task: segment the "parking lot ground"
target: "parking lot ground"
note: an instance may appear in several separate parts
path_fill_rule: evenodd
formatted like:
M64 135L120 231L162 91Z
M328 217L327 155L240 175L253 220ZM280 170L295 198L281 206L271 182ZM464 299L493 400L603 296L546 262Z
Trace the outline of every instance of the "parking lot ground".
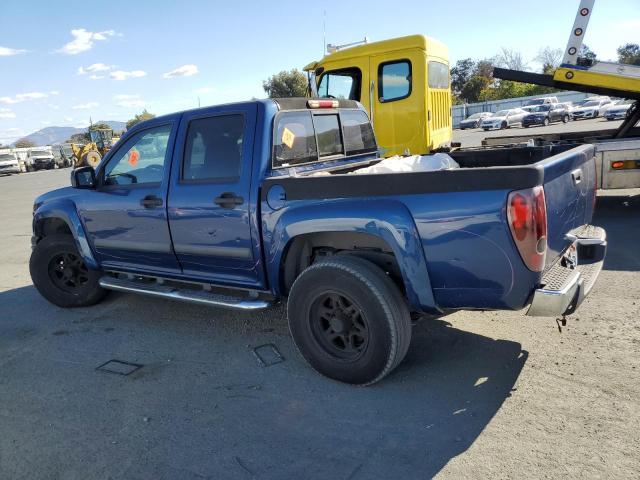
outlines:
M464 130L456 129L453 133L454 141L461 142L462 147L467 147L480 146L483 138L490 137L495 137L512 136L532 134L538 135L548 133L556 133L599 130L614 129L618 127L622 122L621 120L609 121L600 117L601 118L572 121L566 124L560 123L554 123L547 126L533 126L529 128L519 127L511 127L510 129L485 131L481 129L468 129Z
M640 191L623 191L600 196L595 223L609 230L609 250L605 268L590 297L560 332L553 319L523 317L522 312L458 312L439 319L424 319L416 325L407 359L385 380L370 388L355 388L322 378L303 363L290 339L283 307L249 314L114 293L96 307L64 310L48 304L34 289L27 274L32 200L39 193L68 184L68 169L1 177L0 246L0 478L5 479L236 479L380 479L403 478L637 478L640 466L640 254L636 242L640 235ZM138 364L143 367L127 376L95 369L111 359ZM285 361L262 367L253 350L266 343L274 346Z

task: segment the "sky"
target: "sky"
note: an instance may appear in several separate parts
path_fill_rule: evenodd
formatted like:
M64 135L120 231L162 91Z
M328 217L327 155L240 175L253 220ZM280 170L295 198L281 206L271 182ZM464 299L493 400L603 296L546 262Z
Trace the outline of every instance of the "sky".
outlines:
M283 0L273 1L129 1L111 0L107 2L38 0L0 0L0 143L7 143L49 125L85 127L93 120L128 120L145 108L158 115L212 104L264 97L262 81L283 69L300 68L323 55L323 19L326 11L326 43L343 44L368 38L372 41L419 33L434 37L448 45L451 63L464 58L480 59L495 56L503 46L522 52L532 71L540 67L533 59L541 47L565 48L574 20L579 0L492 1L454 0L366 0L307 2ZM616 59L616 48L625 43L640 43L640 0L597 0L584 42L602 59Z

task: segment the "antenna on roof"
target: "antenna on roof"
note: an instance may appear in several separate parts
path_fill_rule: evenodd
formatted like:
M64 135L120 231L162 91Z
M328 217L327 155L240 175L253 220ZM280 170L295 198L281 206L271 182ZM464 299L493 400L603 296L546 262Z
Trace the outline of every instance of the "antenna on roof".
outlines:
M322 51L324 56L324 53L327 47L326 40L326 10L324 10L323 13L323 49Z

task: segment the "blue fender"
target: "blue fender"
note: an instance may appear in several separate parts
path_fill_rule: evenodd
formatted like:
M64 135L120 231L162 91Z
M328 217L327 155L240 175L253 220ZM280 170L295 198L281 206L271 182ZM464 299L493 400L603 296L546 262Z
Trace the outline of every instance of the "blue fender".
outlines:
M276 210L272 209L263 201L263 231L265 260L268 278L273 292L276 296L281 296L280 267L283 255L291 241L297 236L311 233L328 232L348 232L368 234L380 238L391 247L401 271L409 304L415 310L431 312L439 312L433 294L427 269L427 265L421 241L412 217L405 205L392 199L373 199L365 201L360 200L340 199L320 202L314 201L298 201L288 202L283 208Z
M76 209L75 204L71 200L62 198L57 200L49 201L38 207L34 213L33 220L33 232L37 233L37 225L39 221L50 218L60 219L66 223L72 233L79 252L88 268L95 269L99 269L99 265L91 249L83 226Z

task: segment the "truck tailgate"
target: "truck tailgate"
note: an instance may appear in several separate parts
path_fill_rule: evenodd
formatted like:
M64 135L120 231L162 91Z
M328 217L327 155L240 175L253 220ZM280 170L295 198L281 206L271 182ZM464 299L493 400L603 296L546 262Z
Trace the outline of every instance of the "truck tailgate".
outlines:
M590 222L593 215L596 191L595 149L593 145L583 145L548 158L538 163L544 172L544 190L547 213L547 243L548 247L545 264L545 268L549 268L572 242L571 238L567 234Z

